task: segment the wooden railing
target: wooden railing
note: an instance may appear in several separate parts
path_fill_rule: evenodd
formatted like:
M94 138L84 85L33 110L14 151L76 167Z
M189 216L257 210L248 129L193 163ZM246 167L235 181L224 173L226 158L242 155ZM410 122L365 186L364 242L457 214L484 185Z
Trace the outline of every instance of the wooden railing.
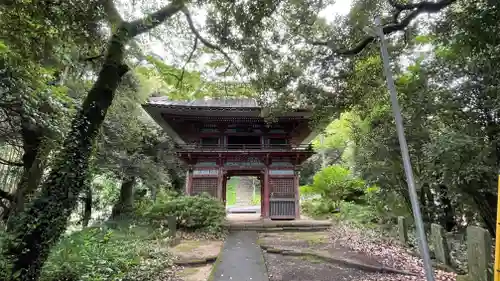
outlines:
M291 150L312 151L312 145L308 144L292 145L286 144L282 145L276 144L219 144L215 145L199 144L187 144L181 145L179 144L175 147L179 150L218 151L216 150L287 150L287 151Z

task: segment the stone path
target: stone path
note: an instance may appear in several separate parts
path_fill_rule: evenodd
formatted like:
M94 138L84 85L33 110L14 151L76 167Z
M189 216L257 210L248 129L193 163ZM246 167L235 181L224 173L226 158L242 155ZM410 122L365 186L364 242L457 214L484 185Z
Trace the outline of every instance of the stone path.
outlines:
M214 273L212 281L268 281L267 271L262 252L257 242L258 236L256 231L238 231L236 232L231 232L224 243L223 249L215 266Z
M235 206L240 207L247 206L251 206L252 199L253 195L253 187L251 183L251 178L247 177L239 177L238 186L237 184L236 191L236 201Z

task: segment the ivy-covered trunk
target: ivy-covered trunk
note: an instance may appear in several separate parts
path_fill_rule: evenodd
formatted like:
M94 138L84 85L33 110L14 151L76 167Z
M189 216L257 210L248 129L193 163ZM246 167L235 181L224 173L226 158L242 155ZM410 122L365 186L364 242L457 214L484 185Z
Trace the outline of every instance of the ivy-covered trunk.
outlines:
M136 176L125 176L122 182L120 190L120 195L118 200L114 206L112 212L111 219L120 219L129 216L133 211L134 205L134 194L133 190L136 180Z
M86 98L81 109L73 120L71 130L64 142L63 147L46 182L43 184L40 196L32 201L26 210L16 218L15 228L10 230L14 238L7 246L5 250L12 263L11 281L29 281L38 280L41 269L48 256L50 249L59 239L66 229L67 221L77 203L78 197L86 186L85 181L94 140L109 108L113 100L115 92L122 78L128 70L127 66L123 64L124 47L123 37L116 34L112 37L103 65L96 81Z

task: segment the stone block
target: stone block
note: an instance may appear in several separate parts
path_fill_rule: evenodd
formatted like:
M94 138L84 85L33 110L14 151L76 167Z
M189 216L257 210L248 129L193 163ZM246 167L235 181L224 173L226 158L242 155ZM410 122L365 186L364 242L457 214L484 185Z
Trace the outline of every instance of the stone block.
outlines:
M482 228L473 226L469 226L467 229L467 256L468 264L469 276L471 280L480 281L492 281L493 277L489 269L489 267L492 261L491 253L492 245L492 240L491 236L487 230Z
M435 254L436 259L441 263L447 266L451 266L450 252L449 250L444 228L440 225L432 223L431 226L431 242L434 248Z
M167 222L168 232L168 236L174 238L172 237L176 237L177 225L176 217L174 216L167 216Z
M407 244L408 242L408 227L407 222L405 217L401 216L399 216L398 219L398 237L400 242L404 244Z

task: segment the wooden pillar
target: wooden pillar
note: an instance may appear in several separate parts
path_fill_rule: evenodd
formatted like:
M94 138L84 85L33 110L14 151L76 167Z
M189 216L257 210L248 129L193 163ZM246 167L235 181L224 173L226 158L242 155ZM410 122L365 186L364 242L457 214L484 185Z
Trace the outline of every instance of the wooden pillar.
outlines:
M295 200L295 217L296 219L300 219L300 201L299 182L299 176L300 178L299 171L297 170L295 170L294 175L294 182Z
M223 195L223 181L224 175L223 177L224 172L222 168L219 168L218 171L217 192L217 198L222 201L224 200Z
M264 203L263 205L264 209L264 218L269 218L270 202L269 197L270 193L269 176L269 171L267 167L264 170L264 197L263 195Z
M260 179L259 177L260 183L260 194L261 198L260 202L261 212L261 218L263 218L265 217L264 200L264 175L262 172Z
M226 206L227 202L227 175L224 173L223 172L223 176L222 191L223 189L222 193L224 205Z

